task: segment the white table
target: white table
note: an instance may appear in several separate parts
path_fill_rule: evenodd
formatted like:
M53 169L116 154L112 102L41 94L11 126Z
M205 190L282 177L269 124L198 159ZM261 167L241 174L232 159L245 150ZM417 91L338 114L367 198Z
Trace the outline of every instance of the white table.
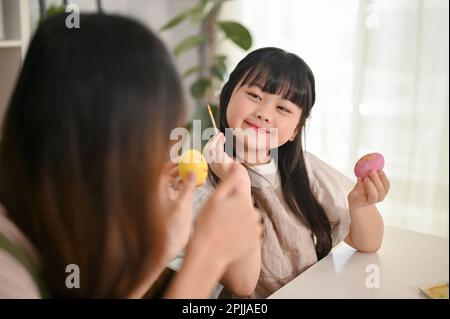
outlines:
M449 239L386 226L383 244L378 253L368 254L358 252L343 242L334 248L330 254L270 296L269 298L410 298L424 298L417 288L426 285L448 282L449 278Z

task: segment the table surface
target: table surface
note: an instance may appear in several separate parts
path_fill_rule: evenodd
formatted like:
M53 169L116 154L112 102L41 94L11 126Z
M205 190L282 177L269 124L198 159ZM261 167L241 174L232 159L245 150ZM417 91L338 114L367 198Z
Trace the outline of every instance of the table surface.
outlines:
M358 252L343 242L335 247L331 253L270 296L268 298L363 298L426 298L419 290L420 287L441 283L448 283L449 277L449 239L388 226L386 226L383 243L379 251L371 254Z

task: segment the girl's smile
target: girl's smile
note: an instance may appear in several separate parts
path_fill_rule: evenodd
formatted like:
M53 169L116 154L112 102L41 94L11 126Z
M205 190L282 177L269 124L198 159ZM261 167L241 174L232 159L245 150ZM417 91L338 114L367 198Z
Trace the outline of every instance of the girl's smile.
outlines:
M266 128L255 123L258 121L246 120L244 120L243 122L244 124L242 128L245 129L250 128L254 130L257 134L270 134L271 132L270 128Z

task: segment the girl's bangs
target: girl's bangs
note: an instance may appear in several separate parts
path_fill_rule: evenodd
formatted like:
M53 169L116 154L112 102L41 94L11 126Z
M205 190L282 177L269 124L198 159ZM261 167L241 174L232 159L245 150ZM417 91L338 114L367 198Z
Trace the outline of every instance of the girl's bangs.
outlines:
M263 92L276 95L280 95L282 98L290 101L302 109L310 105L308 99L311 95L311 89L308 84L303 81L302 71L293 66L289 66L283 62L277 64L277 61L262 64L260 63L248 71L241 83L241 87L245 85L250 86L258 86Z

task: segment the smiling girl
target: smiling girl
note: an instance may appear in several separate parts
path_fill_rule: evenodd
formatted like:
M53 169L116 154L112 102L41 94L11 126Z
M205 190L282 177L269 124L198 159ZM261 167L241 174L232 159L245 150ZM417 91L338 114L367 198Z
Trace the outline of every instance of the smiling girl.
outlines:
M263 236L259 247L230 265L221 280L224 287L220 297L246 296L265 298L297 276L329 253L334 246L343 241L361 252L376 252L381 245L383 237L383 222L375 204L383 200L389 191L389 182L383 171L373 172L366 178L357 180L356 184L350 179L303 149L302 132L315 101L315 83L313 73L304 61L296 55L277 48L262 48L252 52L243 59L231 74L220 95L219 133L208 142L204 152L218 160L210 164L210 181L194 194L194 211L198 211L213 191L218 182L226 175L233 161L240 161L241 185L260 212L263 220ZM230 147L223 147L231 141L235 145L230 152L226 152ZM226 129L233 132L232 139L228 134L224 135Z

